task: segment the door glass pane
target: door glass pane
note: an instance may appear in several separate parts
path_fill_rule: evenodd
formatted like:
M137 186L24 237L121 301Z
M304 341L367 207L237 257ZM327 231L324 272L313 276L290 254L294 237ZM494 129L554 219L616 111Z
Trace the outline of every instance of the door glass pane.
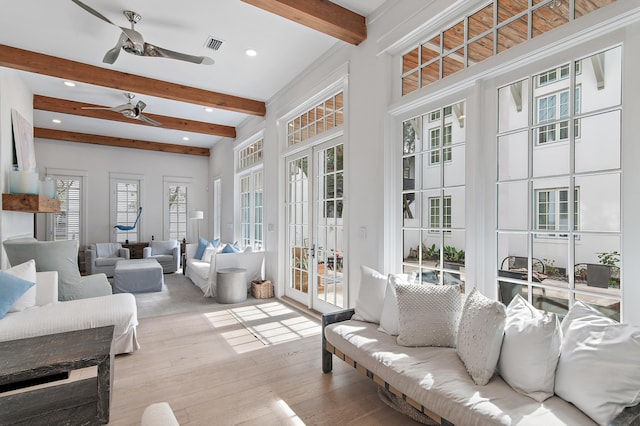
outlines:
M618 232L621 230L621 196L620 173L607 173L609 174L588 175L580 176L575 178L575 187L579 189L579 198L578 202L579 216L579 224L578 229L582 231L595 231Z
M621 276L620 271L621 261L620 236L616 234L594 234L580 233L575 239L575 285L576 290L580 290L592 292L607 296L620 296Z

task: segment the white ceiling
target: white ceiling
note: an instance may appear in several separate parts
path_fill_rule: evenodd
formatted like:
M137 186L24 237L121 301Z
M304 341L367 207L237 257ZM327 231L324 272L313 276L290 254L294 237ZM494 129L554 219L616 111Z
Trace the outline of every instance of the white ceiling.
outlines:
M86 4L101 13L118 26L130 27L122 10L133 10L143 17L135 27L144 37L145 41L167 49L195 55L210 56L216 63L212 65L201 65L165 58L139 57L122 52L113 65L101 63L104 54L115 45L121 31L87 12L69 0L21 0L3 3L0 18L0 44L11 46L114 70L261 101L267 101L336 43L345 43L327 35L237 0L192 0L186 3L167 0L81 0ZM211 148L221 137L179 131L34 110L34 127L50 128L77 132ZM26 83L35 94L99 105L115 106L126 102L121 91L80 83L69 89L60 79L22 72ZM208 114L203 107L140 94L134 101L142 100L148 105L144 112L232 126L238 126L248 115L216 109ZM364 16L369 15L386 0L333 0L333 2ZM209 36L225 41L217 52L203 46ZM258 55L252 58L244 54L246 48L257 49ZM62 120L62 124L53 124L54 117ZM189 136L189 141L183 141L183 136Z

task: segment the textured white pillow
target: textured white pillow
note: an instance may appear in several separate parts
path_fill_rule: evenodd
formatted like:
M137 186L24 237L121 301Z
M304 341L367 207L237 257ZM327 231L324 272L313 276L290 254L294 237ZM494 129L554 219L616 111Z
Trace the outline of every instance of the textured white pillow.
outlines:
M361 264L361 281L355 305L355 312L352 319L379 324L383 307L388 277L373 269Z
M499 358L504 331L506 316L506 308L502 303L488 298L474 288L468 295L465 301L458 330L457 343L457 353L476 385L486 385L493 375Z
M394 336L398 336L399 324L399 316L396 291L395 288L398 283L409 283L408 275L404 274L389 274L381 316L380 323L378 330L387 334Z
M640 402L640 327L616 322L582 302L577 301L571 308L561 324L563 335L561 353L556 372L555 385L555 394L572 403L599 424L607 424L627 406L634 406Z
M541 313L518 294L512 300L506 310L506 322L498 366L498 371L503 378L513 389L534 399L540 403L553 395L556 368L560 354L561 338L560 324L556 315L552 313Z
M428 346L455 347L457 329L462 307L462 300L459 286L453 285L409 284L401 284L396 286L399 316L399 333L397 339L397 344L405 346Z
M36 283L36 271L35 262L32 258L31 260L8 269L5 272L29 282ZM36 306L36 286L34 285L25 292L11 307L8 312L17 312Z

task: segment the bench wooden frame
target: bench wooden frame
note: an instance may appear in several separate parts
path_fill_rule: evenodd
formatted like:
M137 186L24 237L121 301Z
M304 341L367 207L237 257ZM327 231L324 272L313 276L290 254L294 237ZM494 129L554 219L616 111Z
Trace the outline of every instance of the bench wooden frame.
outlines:
M418 411L427 416L438 424L444 426L453 426L453 424L435 413L426 408L421 404L394 387L377 375L349 357L326 340L324 329L327 325L348 320L354 313L353 309L346 310L324 314L322 318L322 367L325 374L330 373L333 367L332 360L332 355L337 357L363 374L378 385L405 401Z

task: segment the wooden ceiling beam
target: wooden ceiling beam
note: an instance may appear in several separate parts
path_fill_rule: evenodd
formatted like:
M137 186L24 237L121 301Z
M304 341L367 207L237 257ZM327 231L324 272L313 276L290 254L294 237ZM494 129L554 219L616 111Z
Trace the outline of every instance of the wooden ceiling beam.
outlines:
M147 150L189 155L206 156L210 156L210 150L206 148L173 144L145 141L130 139L89 134L42 128L34 128L34 138L49 139L109 146Z
M38 95L34 95L33 107L37 110L54 112L108 120L155 127L149 123L139 120L128 118L117 112L106 110L83 109L83 107L105 107L100 105L96 105L49 97ZM160 128L177 130L232 138L236 138L236 130L234 127L179 118L146 113L144 115L160 123Z
M159 80L99 67L4 45L0 45L0 66L46 75L129 92L148 95L241 113L260 116L264 116L266 112L265 102L205 90Z
M244 2L298 23L354 45L358 45L366 39L367 33L365 17L327 0L241 0Z

